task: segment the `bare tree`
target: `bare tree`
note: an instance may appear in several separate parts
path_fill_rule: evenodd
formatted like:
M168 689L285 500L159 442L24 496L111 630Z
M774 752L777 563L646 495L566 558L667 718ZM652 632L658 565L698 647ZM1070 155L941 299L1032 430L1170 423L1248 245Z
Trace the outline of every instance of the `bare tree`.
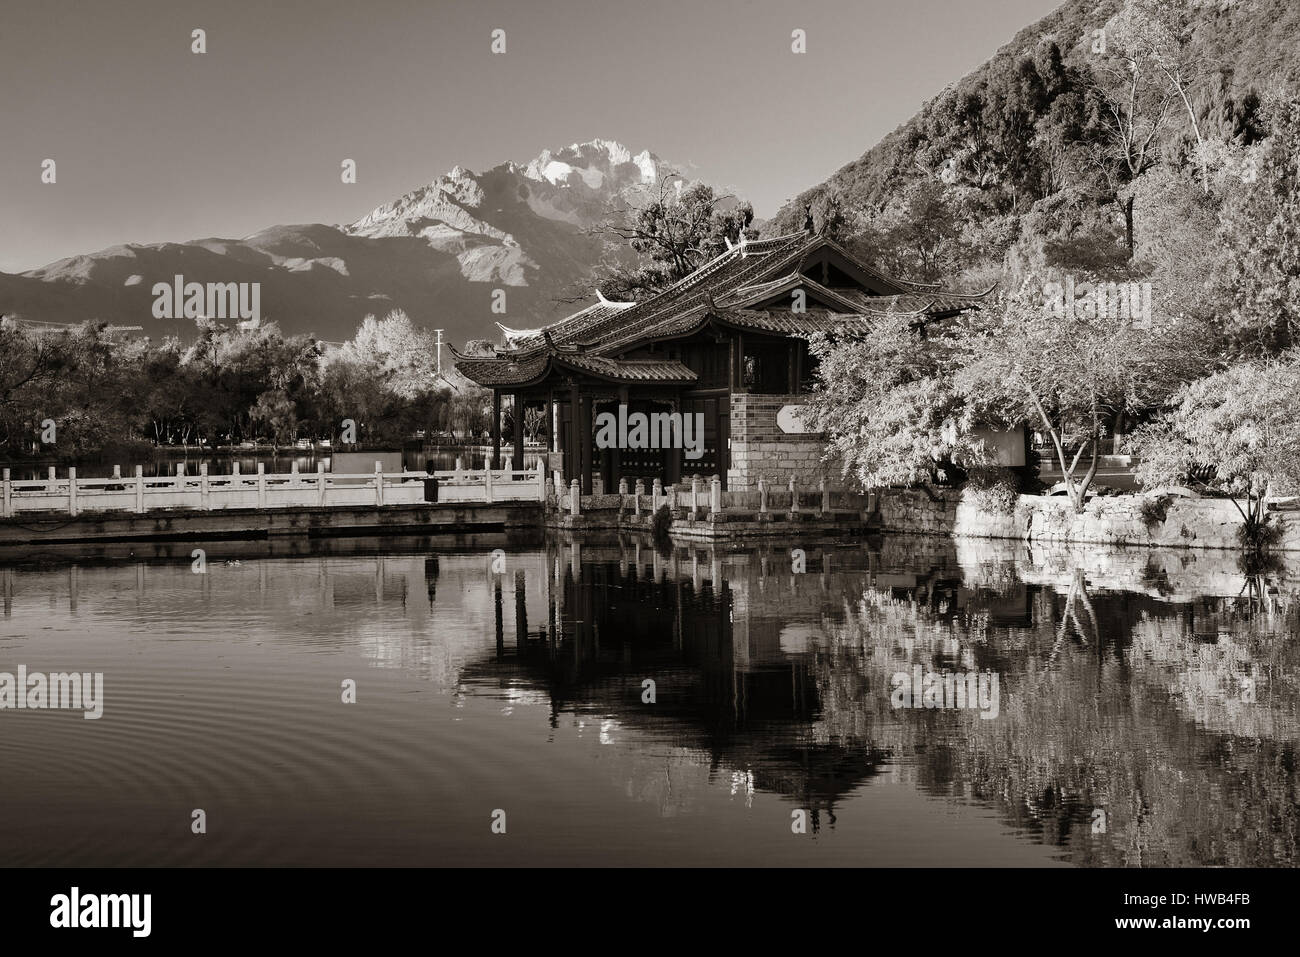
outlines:
M1130 21L1126 11L1108 25L1104 34L1105 52L1094 70L1094 92L1100 105L1100 122L1108 148L1092 154L1094 161L1109 184L1125 219L1127 249L1131 257L1134 249L1134 195L1123 188L1156 163L1159 135L1166 122L1175 94L1167 85L1149 44Z

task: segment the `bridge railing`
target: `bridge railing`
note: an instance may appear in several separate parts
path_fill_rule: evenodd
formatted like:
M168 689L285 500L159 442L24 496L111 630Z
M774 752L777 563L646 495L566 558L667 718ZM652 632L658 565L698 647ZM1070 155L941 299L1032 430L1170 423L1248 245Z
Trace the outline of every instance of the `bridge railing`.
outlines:
M314 472L266 473L260 463L255 474L209 475L205 464L196 476L179 470L175 476L144 476L138 465L134 476L122 477L117 469L110 478L80 478L73 467L60 479L53 468L44 479L12 479L9 468L3 470L0 518L32 513L55 513L75 516L87 512L121 512L142 513L158 510L211 511L241 509L382 506L420 504L435 500L439 502L489 503L513 501L545 501L544 475L541 470L487 469L481 470L384 472L378 462L373 473L330 473L320 467ZM426 482L436 480L436 494Z

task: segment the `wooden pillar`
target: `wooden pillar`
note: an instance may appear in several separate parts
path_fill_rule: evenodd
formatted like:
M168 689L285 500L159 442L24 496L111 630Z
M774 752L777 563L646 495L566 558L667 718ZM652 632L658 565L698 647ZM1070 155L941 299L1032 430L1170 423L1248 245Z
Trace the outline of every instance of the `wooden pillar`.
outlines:
M566 450L565 460L566 470L565 479L570 481L579 477L581 473L580 409L581 405L578 387L576 382L571 384L569 404L570 421L566 436Z
M592 414L593 400L591 396L583 396L580 401L579 432L581 466L580 469L582 494L589 495L593 493L593 457Z
M514 432L513 437L513 468L519 470L524 469L524 415L526 404L521 394L516 392L513 399Z
M735 342L735 380L733 384L733 392L743 392L747 391L744 384L745 368L744 338L743 333L737 332Z
M559 451L558 436L557 437L554 394L550 392L547 397L545 423L547 434L547 451L552 452Z
M617 445L611 452L612 466L611 485L616 486L624 478L621 459L622 453L622 447ZM618 391L618 403L627 408L630 415L629 398L629 390L627 386L621 386ZM614 414L618 414L617 408Z
M491 435L492 433L492 456L487 466L491 469L500 469L501 423L501 396L499 391L494 389L493 394L493 413Z
M675 486L682 480L682 463L684 450L677 448L670 448L663 451L665 466L665 484ZM686 413L679 395L674 404L676 408L682 415Z

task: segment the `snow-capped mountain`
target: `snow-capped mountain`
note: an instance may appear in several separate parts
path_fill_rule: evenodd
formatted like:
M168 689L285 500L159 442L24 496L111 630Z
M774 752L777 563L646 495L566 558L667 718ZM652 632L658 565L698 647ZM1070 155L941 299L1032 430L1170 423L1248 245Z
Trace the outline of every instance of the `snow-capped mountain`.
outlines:
M599 139L540 154L526 164L504 163L479 174L459 167L341 227L316 224L273 226L239 240L209 238L183 243L127 244L65 259L19 275L0 274L0 313L44 321L73 322L90 319L144 327L148 335L193 335L192 322L153 318L152 284L180 275L193 282L261 282L261 314L289 333L310 332L328 341L350 338L363 316L401 308L426 327L441 327L451 343L496 334L494 319L513 326L535 325L572 311L576 306L556 301L601 258L601 240L586 231L607 217L612 206L630 200L671 171L650 151L635 153L618 142ZM505 290L506 314L492 313L494 289Z

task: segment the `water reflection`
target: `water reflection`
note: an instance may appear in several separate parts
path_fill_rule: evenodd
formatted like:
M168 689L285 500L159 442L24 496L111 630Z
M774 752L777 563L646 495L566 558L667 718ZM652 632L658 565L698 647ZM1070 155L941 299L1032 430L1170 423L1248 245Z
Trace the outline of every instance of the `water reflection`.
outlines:
M487 693L523 687L546 697L555 713L610 714L651 737L708 753L711 767L737 769L754 788L778 794L834 824L837 804L883 769L933 795L992 807L1013 827L1059 849L1066 860L1087 865L1293 865L1296 853L1295 752L1300 671L1295 582L1245 578L1225 556L1120 553L1090 569L1070 556L974 542L961 547L892 540L875 550L828 545L806 547L808 573L795 573L787 550L680 548L668 559L631 542L601 547L574 542L546 553L552 584L545 626L528 632L518 577L513 648L498 617L496 656L467 666L461 681ZM1000 713L990 722L971 712L894 709L889 694L893 674L926 671L993 672L1002 678ZM650 708L640 701L643 679L654 680L659 700Z
M0 554L0 672L17 665L104 670L109 698L101 729L52 714L1 712L0 760L31 772L0 782L0 841L23 863L1042 863L1050 859L1086 866L1295 865L1297 856L1296 747L1300 696L1300 569L1246 578L1230 556L1190 552L1031 550L1019 544L888 538L868 543L803 542L800 562L785 547L679 547L666 554L631 539L524 540L480 537L210 544L209 573L191 573L188 545L104 546L70 564L53 551L38 562ZM997 718L971 710L893 707L892 676L917 669L998 675ZM199 847L160 831L158 820L202 802L224 809L224 837ZM512 813L511 842L492 841L485 815L500 806ZM338 704L340 677L358 678L358 706ZM791 835L791 811L808 812L807 841Z

